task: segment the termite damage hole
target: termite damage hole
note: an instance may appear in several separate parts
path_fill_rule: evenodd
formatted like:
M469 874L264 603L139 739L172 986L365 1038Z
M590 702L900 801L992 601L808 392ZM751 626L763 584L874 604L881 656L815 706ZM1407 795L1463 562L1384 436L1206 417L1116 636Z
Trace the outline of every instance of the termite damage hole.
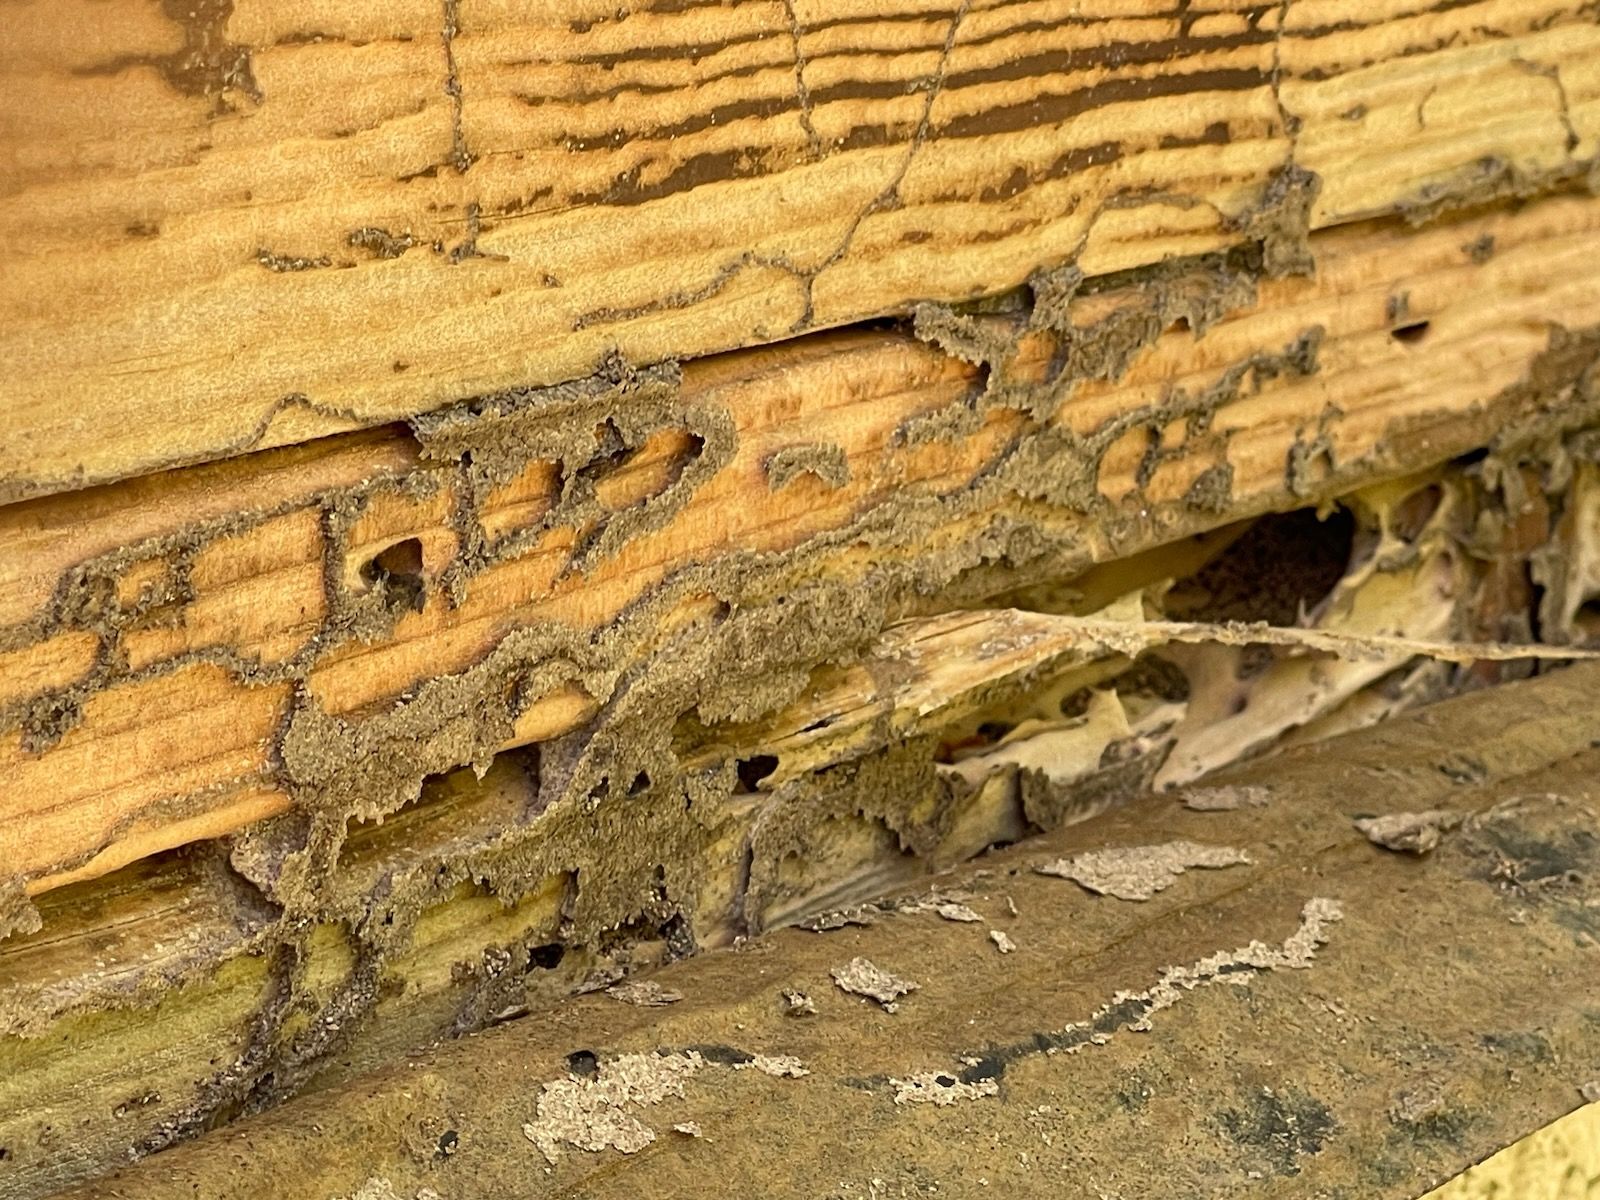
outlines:
M1421 343L1429 332L1430 324L1426 319L1399 326L1391 330L1391 336L1396 340L1404 344L1413 345Z
M778 764L777 758L771 755L759 754L746 759L742 759L737 762L736 770L740 794L748 794L756 791L760 783L773 773Z
M382 590L386 607L396 610L422 611L425 599L425 583L423 575L423 548L420 538L408 538L393 544L381 551L360 568L360 577L372 588Z

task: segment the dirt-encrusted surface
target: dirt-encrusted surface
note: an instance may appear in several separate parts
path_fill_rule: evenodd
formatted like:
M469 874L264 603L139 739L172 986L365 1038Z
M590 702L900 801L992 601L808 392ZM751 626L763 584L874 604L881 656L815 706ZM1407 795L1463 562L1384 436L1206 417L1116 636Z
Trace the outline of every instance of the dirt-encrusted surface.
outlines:
M1298 176L1272 194L1279 208L1243 225L1253 243L1111 280L1084 280L1071 265L1040 273L1017 303L979 311L919 308L912 330L983 372L961 401L907 420L895 449L941 443L974 431L997 413L1013 425L965 481L944 488L906 487L847 521L778 552L733 549L673 570L595 628L548 619L508 620L472 663L357 711L330 712L312 685L312 671L334 654L389 638L400 621L428 602L465 605L494 569L549 537L567 539L557 581L578 579L629 552L684 511L685 503L736 461L736 416L726 406L685 403L675 365L641 368L609 360L593 378L562 386L496 394L417 420L416 464L319 498L326 619L296 651L271 661L224 644L134 669L122 636L139 622L166 619L193 595L191 571L211 544L284 514L268 507L123 548L78 565L28 627L11 630L8 650L67 631L88 631L101 640L90 674L69 688L22 699L2 714L46 756L102 691L209 663L250 687L283 687L290 698L270 741L268 779L289 797L294 811L193 855L194 870L226 872L232 915L220 924L225 951L168 957L113 980L81 976L81 987L9 1000L5 1033L37 1035L38 1012L122 1031L179 984L216 989L225 964L250 979L206 1017L207 1074L99 1129L91 1153L154 1152L221 1120L276 1104L335 1069L357 1038L385 1036L376 1014L409 993L391 969L461 899L492 912L548 903L549 920L532 921L442 971L462 987L408 1028L436 1035L484 1027L529 1003L523 978L551 971L552 991L616 983L605 972L638 947L641 962L683 957L698 948L697 928L754 932L821 899L791 877L846 843L865 860L950 854L965 797L937 772L931 740L874 730L860 761L771 788L771 815L759 823L737 799L761 790L749 760L693 758L799 694L819 666L852 662L892 620L1047 579L1215 525L1231 494L1232 474L1210 469L1177 501L1146 504L1139 489L1178 457L1215 458L1230 437L1212 419L1227 404L1282 376L1308 378L1319 370L1323 331L1316 323L1254 349L1193 395L1178 388L1114 414L1085 433L1055 418L1084 382L1116 377L1168 327L1183 321L1195 334L1250 301L1264 279L1304 258L1285 251L1310 194ZM1509 512L1529 456L1556 493L1594 455L1579 433L1600 407L1594 365L1600 333L1554 329L1531 374L1509 394L1522 419L1495 446L1478 473ZM446 563L419 573L379 559L359 584L344 568L363 514L386 499L448 497L456 547ZM378 820L398 820L422 796L425 780L468 765L505 774L505 807L476 825L435 832L407 855L363 854ZM1321 427L1304 429L1280 481L1234 516L1336 494L1386 464L1420 465L1431 451L1383 439L1364 462L1334 462ZM530 755L494 758L534 703L574 687L595 703L595 716ZM559 483L551 504L513 529L490 528L485 500L528 470L546 463ZM13 1153L30 1170L72 1177L67 1162L90 1142L63 1135L46 1114L16 1115L28 1143ZM1130 434L1147 442L1134 494L1112 501L1098 487L1107 453ZM623 470L648 454L654 439L677 447L668 468L644 496L607 501ZM828 484L843 478L825 444L808 442L769 467L765 488L791 468ZM0 890L0 925L25 933L38 917L12 878ZM165 561L171 568L131 599L119 591L135 565ZM706 863L746 863L740 883L719 896ZM1488 514L1471 536L1490 546L1505 517ZM174 797L165 815L180 819L207 795ZM1560 592L1555 562L1541 562L1548 598ZM1030 820L1049 809L1048 789L1031 797ZM785 491L813 485L789 470Z
M658 979L685 998L668 1008L642 1009L595 996L420 1054L360 1082L312 1095L149 1160L79 1195L230 1197L440 1196L691 1196L706 1192L821 1197L1091 1194L1131 1200L1240 1194L1379 1200L1407 1198L1575 1106L1600 1051L1600 1020L1591 985L1600 964L1600 850L1593 783L1600 756L1576 727L1575 707L1594 715L1600 668L1579 667L1440 704L1382 726L1227 772L1217 786L1271 788L1271 805L1197 812L1159 796L991 857L938 884L1017 940L1014 953L997 955L981 924L943 919L928 894L877 908L872 924L780 932L667 968ZM1032 870L1042 861L1151 839L1238 845L1250 863L1186 874L1143 904L1126 904ZM1379 809L1449 812L1462 820L1425 859L1374 847L1352 822ZM919 983L891 1011L829 986L830 974L856 961ZM1475 778L1458 771L1460 745L1474 746ZM796 1020L791 997L803 992L816 1012ZM239 1145L249 1144L250 1171L236 1169Z
M570 992L608 989L626 974L847 903L873 888L1100 810L1143 788L1172 751L1172 721L1195 697L1183 671L1154 659L1110 674L1111 690L1053 680L1053 664L1087 684L1108 678L1082 655L1137 655L1185 638L1206 643L1239 701L1272 705L1277 676L1246 662L1265 640L1293 650L1315 645L1351 661L1322 661L1315 679L1375 679L1419 652L1446 659L1502 656L1503 648L1458 650L1395 638L1341 637L1327 631L1014 614L968 651L983 664L1060 629L1058 650L1006 668L983 666L971 696L942 696L952 711L921 726L818 709L826 718L776 742L765 723L675 724L664 769L624 793L545 801L552 748L495 756L481 784L466 770L430 782L420 802L352 831L320 891L315 923L285 932L282 892L297 885L291 843L260 835L238 841L227 859L204 847L160 867L178 903L194 906L182 925L153 926L156 946L50 975L0 996L0 1020L14 1036L0 1045L0 1062L25 1081L52 1037L69 1038L84 1054L1 1122L18 1196L74 1180L98 1154L151 1153L220 1121L336 1080L443 1034L459 1034L542 1007ZM1493 521L1499 500L1455 468L1402 486L1357 523L1362 534L1395 522L1417 494L1441 493L1427 520L1413 519L1370 552L1391 567L1356 574L1384 590L1435 559L1461 561L1451 529ZM860 664L888 703L940 654L888 641ZM100 935L94 921L69 916L77 904L103 895L100 886L45 896L48 929L72 919L90 947ZM929 907L939 919L984 931L995 915L950 895ZM992 958L1027 946L1029 934L997 925L985 948ZM74 1092L90 1076L119 1117L100 1121ZM861 910L820 918L821 928L877 918ZM1469 596L1480 568L1443 577ZM1210 791L1255 798L1264 787L1219 784ZM1432 598L1434 575L1423 570L1409 586ZM1342 580L1335 593L1359 608L1361 591ZM68 1119L82 1134L69 1145L57 1130ZM984 724L985 713L1008 717L998 731ZM1451 768L1468 780L1484 773L1471 765Z

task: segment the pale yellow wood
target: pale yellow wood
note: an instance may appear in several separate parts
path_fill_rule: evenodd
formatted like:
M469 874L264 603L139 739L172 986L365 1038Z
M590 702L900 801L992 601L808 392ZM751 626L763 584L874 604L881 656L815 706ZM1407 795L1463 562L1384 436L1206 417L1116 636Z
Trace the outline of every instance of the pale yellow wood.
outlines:
M0 374L0 499L56 491L395 419L492 389L582 378L613 353L637 363L704 354L1021 284L1034 269L1074 260L1091 275L1212 249L1258 231L1252 219L1290 166L1321 179L1309 222L1317 228L1508 182L1527 189L1590 169L1600 136L1600 29L1581 0L1495 0L1417 5L1399 0L1304 0L1279 6L1232 0L1174 7L1154 0L809 0L619 7L610 0L436 0L332 5L311 0L69 0L8 6L0 57Z
M1420 1200L1491 1200L1512 1195L1521 1200L1593 1200L1600 1195L1600 1079L1584 1081L1577 1093L1585 1103L1562 1118L1527 1135L1423 1196Z

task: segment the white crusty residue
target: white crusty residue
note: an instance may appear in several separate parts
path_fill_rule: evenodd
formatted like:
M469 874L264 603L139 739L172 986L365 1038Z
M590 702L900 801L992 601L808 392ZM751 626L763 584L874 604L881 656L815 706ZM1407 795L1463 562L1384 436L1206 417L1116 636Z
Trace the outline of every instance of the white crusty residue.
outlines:
M570 1076L544 1084L536 1106L536 1119L522 1127L525 1135L553 1165L558 1159L558 1150L563 1143L593 1153L612 1147L623 1153L633 1154L653 1141L656 1133L633 1115L633 1110L653 1106L670 1097L683 1097L684 1081L707 1064L699 1053L625 1054L601 1063L593 1076L579 1078Z
M655 1140L656 1132L636 1115L638 1111L684 1095L687 1079L712 1066L698 1051L623 1054L600 1062L594 1074L582 1077L571 1075L545 1083L536 1102L536 1119L523 1125L523 1133L553 1166L565 1145L592 1153L613 1148L624 1154L636 1153ZM752 1069L777 1078L798 1078L810 1073L801 1060L794 1056L756 1054L734 1065L735 1069ZM699 1137L699 1127L692 1121L673 1126L677 1132ZM369 1200L389 1200L379 1195Z
M1187 787L1180 792L1179 798L1183 806L1193 811L1212 812L1264 807L1270 802L1271 792L1265 786L1236 786Z
M735 1070L752 1069L771 1076L797 1078L809 1075L810 1072L799 1058L791 1055L775 1056L756 1054L746 1061L733 1063Z
M918 988L918 983L897 977L883 970L864 957L858 956L842 967L834 968L830 973L836 984L841 990L870 998L878 1002L887 1013L897 1012L897 1001L899 997Z
M883 912L874 905L866 904L824 913L800 922L798 927L807 931L818 932L833 931L851 926L872 926Z
M816 1015L818 1011L815 1001L806 993L797 989L786 989L781 993L784 1004L784 1014L790 1016L807 1016Z
M1422 855L1436 848L1445 833L1461 825L1464 819L1462 815L1440 810L1430 810L1418 812L1399 812L1376 817L1354 819L1354 826L1374 844L1393 851Z
M347 1200L407 1200L386 1177L371 1176ZM430 1188L425 1187L414 1193L414 1200L441 1200L439 1194ZM340 1196L333 1200L344 1200Z
M1237 983L1269 970L1310 968L1317 950L1329 940L1329 927L1344 917L1339 902L1315 896L1302 906L1299 926L1281 944L1271 945L1254 940L1239 949L1219 952L1187 965L1165 969L1151 987L1141 992L1118 992L1087 1019L1068 1025L1041 1038L1069 1054L1109 1043L1116 1031L1145 1032L1152 1028L1151 1017L1177 1003L1189 992L1219 982ZM938 1089L959 1084L958 1077L948 1072L929 1071L890 1081L896 1103L913 1102L950 1103L971 1093L953 1094L949 1100L938 1099ZM984 1090L976 1094L991 1094L995 1080L978 1080L970 1086Z
M1186 966L1167 968L1153 987L1143 993L1118 993L1102 1013L1131 1000L1146 1004L1143 1016L1126 1027L1132 1031L1148 1031L1151 1027L1150 1019L1155 1013L1174 1006L1185 992L1223 980L1236 983L1249 974L1282 969L1305 969L1310 967L1317 950L1328 941L1327 927L1343 918L1343 907L1335 900L1313 897L1303 906L1300 925L1282 944L1274 946L1253 940L1245 946L1228 952L1220 952Z
M991 1078L968 1082L962 1081L952 1074L928 1071L903 1078L890 1078L889 1083L894 1089L895 1104L914 1103L927 1103L942 1107L961 1102L998 1094L999 1089L997 1081Z
M1113 848L1088 852L1038 865L1034 868L1037 873L1069 879L1090 891L1130 901L1144 901L1172 885L1185 870L1196 868L1218 869L1252 862L1244 851L1230 847L1204 845L1190 841L1180 840L1158 845Z
M681 1001L683 997L681 993L664 987L655 981L628 981L615 984L605 989L608 996L621 1002L644 1007L661 1007Z

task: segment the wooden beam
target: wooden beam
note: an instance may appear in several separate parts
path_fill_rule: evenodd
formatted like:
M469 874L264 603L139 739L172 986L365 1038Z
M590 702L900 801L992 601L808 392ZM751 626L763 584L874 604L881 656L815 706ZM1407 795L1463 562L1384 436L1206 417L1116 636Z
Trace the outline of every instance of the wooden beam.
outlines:
M366 433L0 510L0 610L7 622L0 676L7 730L0 737L0 863L33 894L192 840L220 836L293 808L334 825L393 809L415 795L423 776L577 729L583 741L641 701L632 673L669 651L706 673L669 703L758 716L817 663L853 652L894 616L948 606L933 596L1005 561L989 589L1071 572L1276 507L1307 504L1474 449L1518 422L1583 420L1582 386L1600 331L1600 286L1586 266L1600 251L1600 202L1565 198L1408 232L1380 223L1316 235L1316 279L1262 280L1222 259L1071 296L1052 330L1034 309L983 318L923 309L918 327L983 368L900 334L852 332L689 365L682 376L625 374L609 385L509 397L440 415L419 433Z
M489 391L585 378L616 356L641 364L701 355L1020 286L1036 269L1070 263L1093 276L1268 236L1288 254L1303 231L1400 210L1418 213L1583 178L1600 148L1600 31L1582 0L1265 4L1218 0L1200 9L1122 0L815 2L617 8L607 0L558 0L531 11L472 0L430 0L335 12L307 1L159 6L138 0L70 0L17 14L0 53L0 235L8 249L1 303L0 500L53 492L403 418Z

